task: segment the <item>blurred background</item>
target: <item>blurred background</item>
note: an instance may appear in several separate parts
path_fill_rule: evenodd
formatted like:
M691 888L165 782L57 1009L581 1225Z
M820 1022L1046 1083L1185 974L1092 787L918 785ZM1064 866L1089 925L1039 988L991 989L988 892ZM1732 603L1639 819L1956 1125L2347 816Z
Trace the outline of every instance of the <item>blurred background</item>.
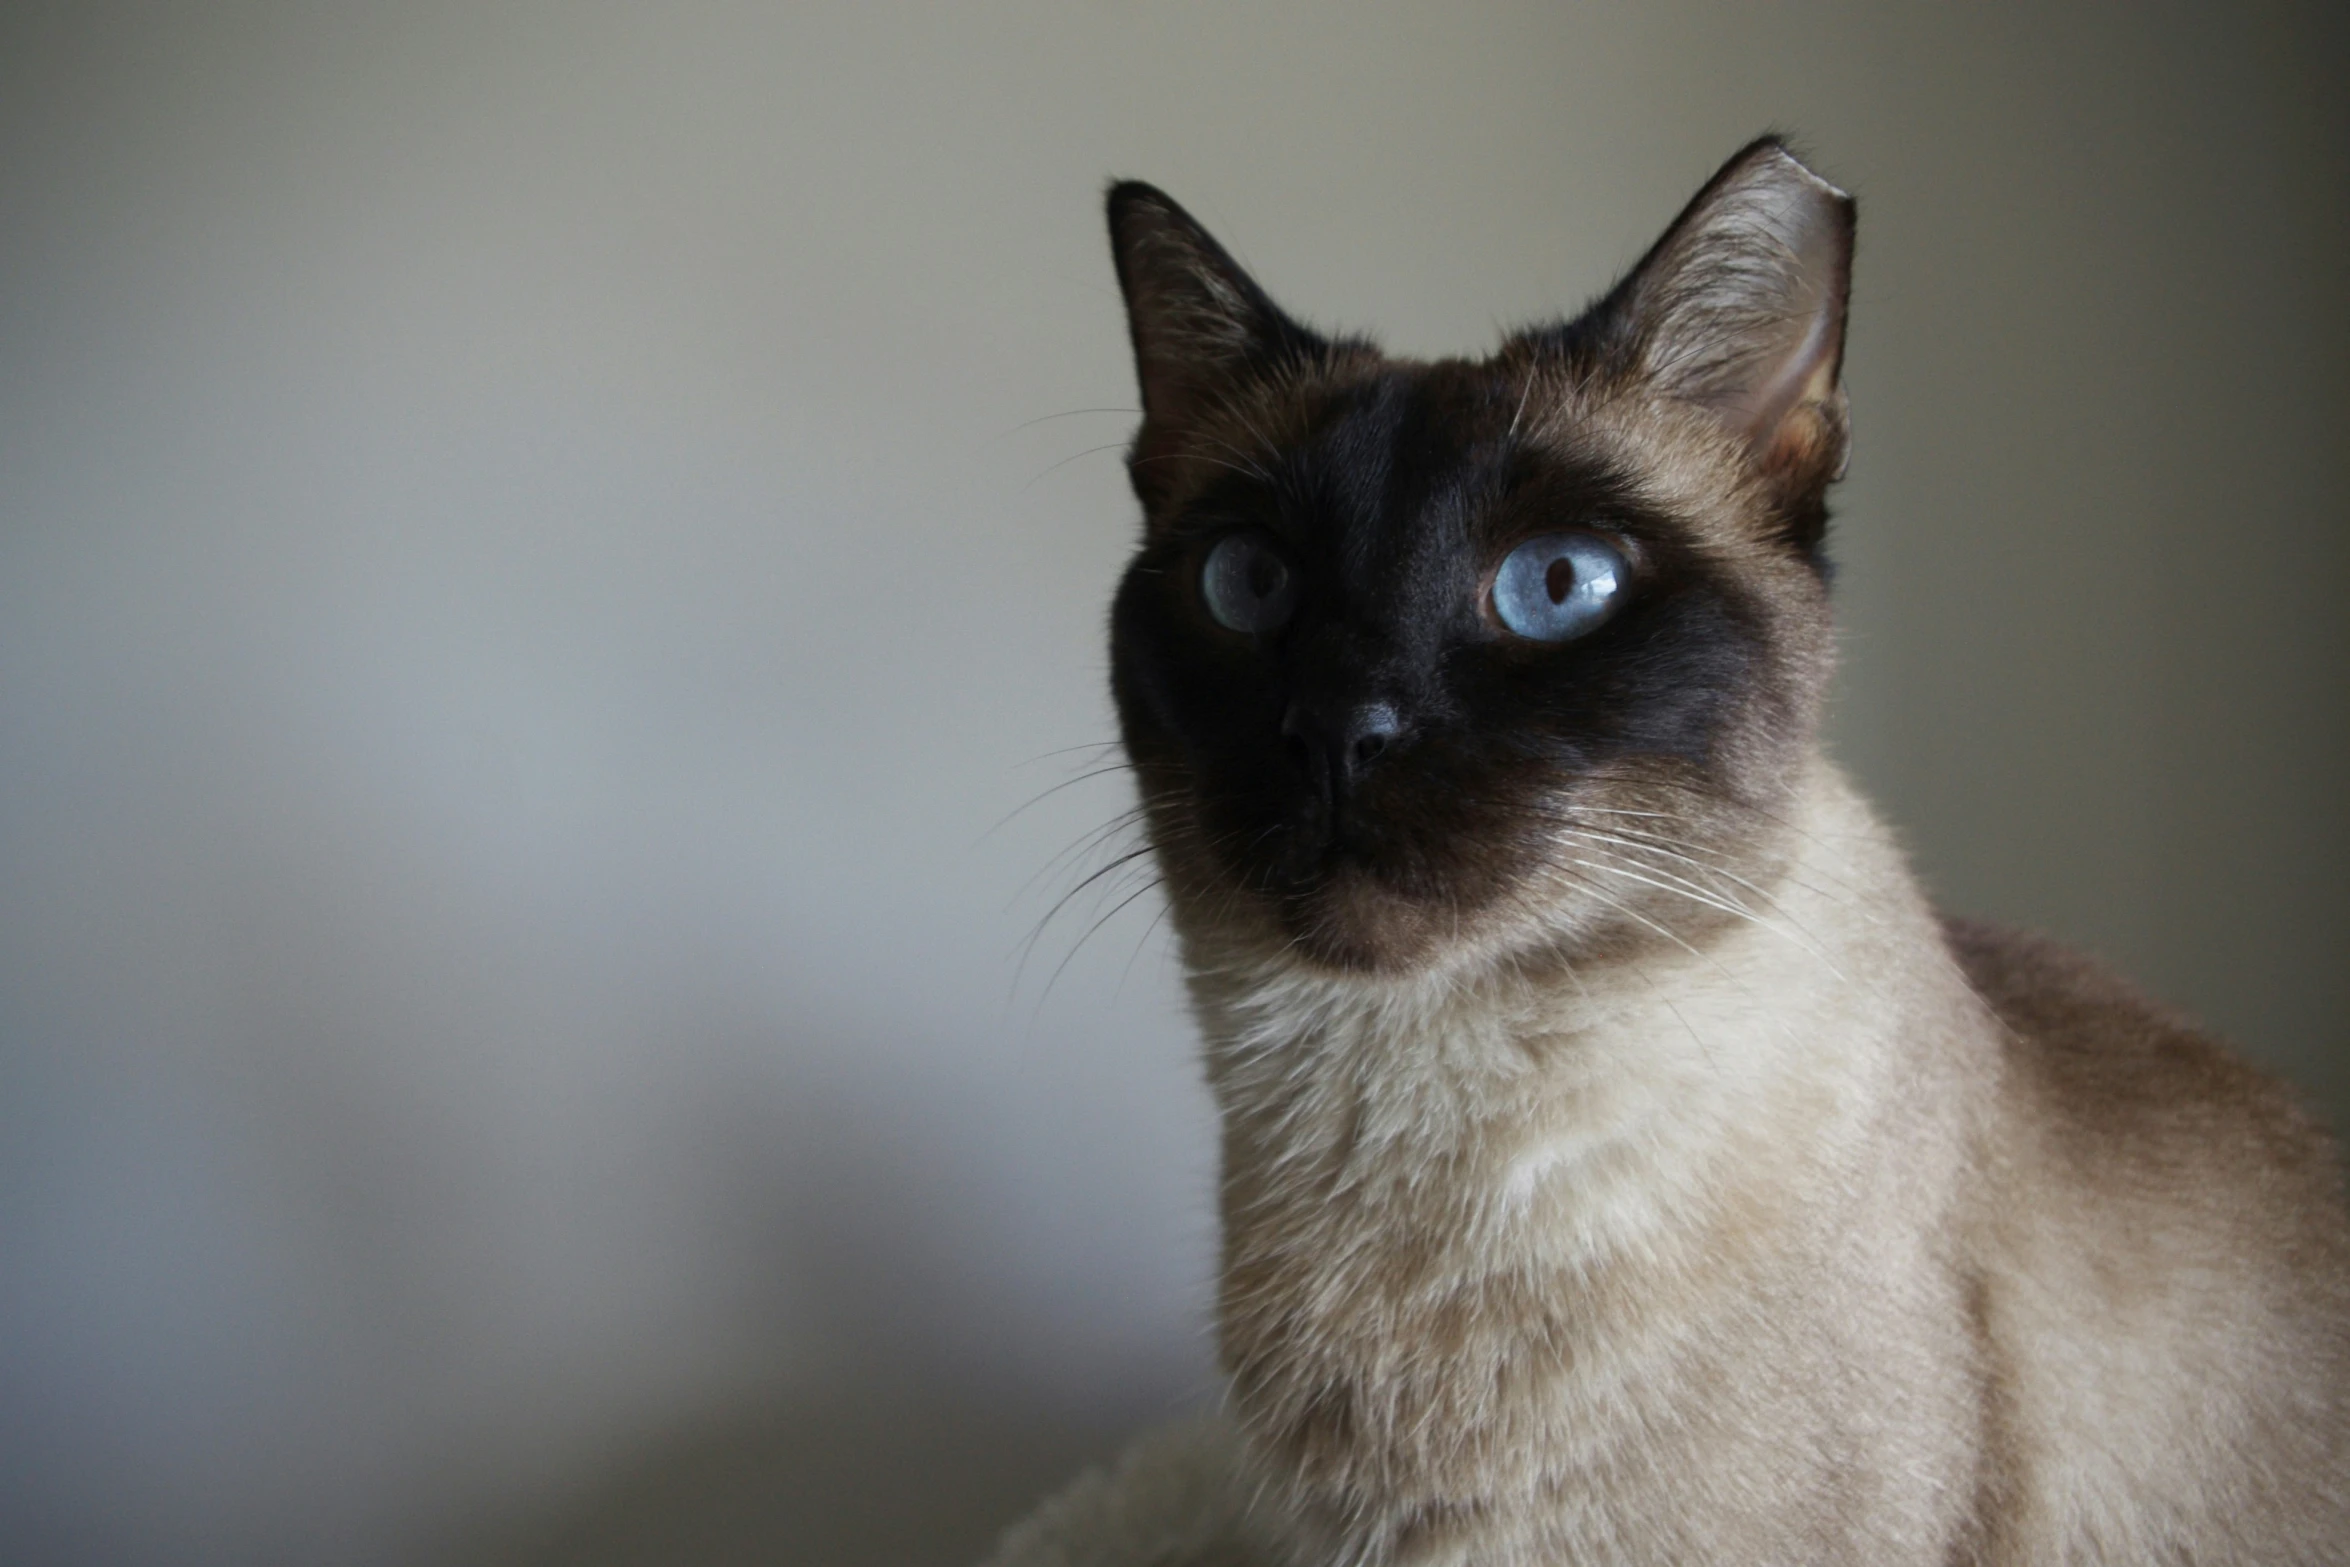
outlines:
M1482 349L1503 325L1571 310L1630 262L1722 158L1765 127L1788 129L1862 204L1849 376L1859 440L1836 539L1847 644L1837 742L1949 904L2073 939L2220 1027L2342 1119L2350 1093L2350 42L2340 7L1017 4L8 7L0 11L0 1559L25 1564L960 1562L1074 1467L1206 1391L1212 1131L1154 902L1114 871L1036 927L1103 854L1083 841L1129 800L1102 757L1104 603L1135 525L1117 457L1135 400L1097 202L1113 173L1163 183L1302 314L1421 354Z

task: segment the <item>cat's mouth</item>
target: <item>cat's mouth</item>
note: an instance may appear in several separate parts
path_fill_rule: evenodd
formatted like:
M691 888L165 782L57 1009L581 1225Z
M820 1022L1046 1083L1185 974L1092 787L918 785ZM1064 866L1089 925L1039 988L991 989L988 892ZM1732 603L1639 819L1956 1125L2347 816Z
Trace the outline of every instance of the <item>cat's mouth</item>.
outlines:
M1463 903L1476 901L1437 873L1424 845L1408 845L1394 826L1366 813L1359 805L1341 805L1334 810L1309 808L1282 833L1264 882L1290 947L1318 964L1347 971L1394 971L1419 965L1435 955L1448 934L1458 934Z
M1278 915L1293 950L1319 965L1350 972L1392 972L1422 964L1438 951L1443 935L1428 903L1396 889L1364 865L1341 860L1329 865L1310 885L1289 890L1278 898Z
M1222 787L1196 773L1165 779L1156 836L1172 893L1195 919L1275 945L1319 967L1347 972L1396 974L1437 964L1463 943L1488 944L1495 936L1494 919L1517 904L1526 863L1523 809L1508 805L1519 794L1505 780L1443 765L1441 756L1397 757L1397 765L1349 792L1325 791L1244 774Z

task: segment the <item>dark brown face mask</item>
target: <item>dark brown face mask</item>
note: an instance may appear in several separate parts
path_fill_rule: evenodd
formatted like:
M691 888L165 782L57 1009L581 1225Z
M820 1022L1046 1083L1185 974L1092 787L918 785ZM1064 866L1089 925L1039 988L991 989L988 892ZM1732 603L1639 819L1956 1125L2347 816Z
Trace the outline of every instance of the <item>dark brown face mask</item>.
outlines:
M1322 336L1292 321L1172 200L1144 185L1112 190L1110 220L1146 414L1128 461L1146 530L1113 607L1113 681L1126 738L1174 873L1263 904L1303 951L1339 967L1393 967L1425 957L1446 930L1512 899L1531 874L1557 871L1548 832L1566 792L1668 779L1684 798L1767 799L1792 734L1807 733L1823 647L1821 541L1825 489L1842 463L1841 344L1851 204L1766 142L1732 162L1626 281L1574 321L1515 334L1487 361L1392 361L1363 340ZM1685 469L1709 483L1706 505L1684 505Z

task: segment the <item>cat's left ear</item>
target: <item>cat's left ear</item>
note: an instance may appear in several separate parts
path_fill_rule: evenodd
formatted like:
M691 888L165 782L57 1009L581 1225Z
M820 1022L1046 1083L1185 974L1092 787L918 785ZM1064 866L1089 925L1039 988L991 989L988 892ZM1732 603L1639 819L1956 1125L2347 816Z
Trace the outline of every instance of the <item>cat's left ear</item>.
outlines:
M1806 168L1777 139L1764 138L1732 158L1696 197L1608 302L1633 335L1637 365L1666 395L1704 407L1744 444L1749 456L1789 502L1809 511L1845 466L1848 434L1845 396L1840 381L1854 231L1853 199Z
M1322 340L1288 318L1203 227L1162 191L1138 181L1115 184L1108 193L1107 213L1118 278L1126 303L1144 416L1129 465L1136 487L1147 499L1165 477L1162 465L1186 449L1188 432L1218 402L1228 398L1251 374L1314 352Z

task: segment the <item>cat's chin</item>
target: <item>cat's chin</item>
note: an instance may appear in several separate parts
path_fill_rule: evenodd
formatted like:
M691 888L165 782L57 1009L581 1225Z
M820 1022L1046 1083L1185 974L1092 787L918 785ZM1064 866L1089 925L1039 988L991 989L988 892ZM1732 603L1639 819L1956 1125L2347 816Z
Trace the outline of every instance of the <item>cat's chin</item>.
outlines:
M1397 891L1360 867L1343 866L1325 873L1313 887L1281 896L1276 913L1293 953L1318 967L1346 973L1394 975L1440 964L1463 936L1457 910Z

